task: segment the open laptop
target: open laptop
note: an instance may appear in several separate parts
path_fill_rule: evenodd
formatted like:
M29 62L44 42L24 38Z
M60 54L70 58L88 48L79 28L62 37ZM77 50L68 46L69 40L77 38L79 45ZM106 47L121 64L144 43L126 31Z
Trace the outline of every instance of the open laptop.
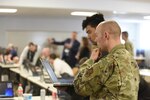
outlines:
M14 97L13 84L14 83L10 82L6 81L7 82L0 82L0 100L14 100L13 97Z
M5 58L5 55L2 55L2 62L0 62L6 65L12 65L14 63L10 62L7 62Z
M34 65L33 66L29 60L24 60L23 64L25 69L28 71L30 70L32 72L33 76L39 76L39 74L36 69Z
M64 79L60 78L62 79L58 79L53 70L51 65L50 65L49 61L41 59L41 62L43 66L46 70L47 71L51 81L52 81L53 85L56 86L73 86L73 78L71 78L65 79L67 78Z

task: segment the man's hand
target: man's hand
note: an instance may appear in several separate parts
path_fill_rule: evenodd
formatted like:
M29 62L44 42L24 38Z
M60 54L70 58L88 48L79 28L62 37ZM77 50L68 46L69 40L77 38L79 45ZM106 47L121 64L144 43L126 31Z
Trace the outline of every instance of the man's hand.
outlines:
M95 61L101 56L101 52L99 48L97 48L93 50L91 54L90 59L94 60Z

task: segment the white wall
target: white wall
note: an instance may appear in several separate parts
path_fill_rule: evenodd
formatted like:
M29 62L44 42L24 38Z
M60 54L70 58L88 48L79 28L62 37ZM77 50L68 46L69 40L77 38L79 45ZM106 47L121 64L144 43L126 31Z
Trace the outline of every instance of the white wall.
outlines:
M9 31L9 32L14 31L44 31L57 32L61 32L59 33L64 32L62 33L66 32L68 33L69 32L76 31L80 33L82 33L81 25L81 21L83 20L74 19L74 20L66 18L45 18L35 17L37 18L33 17L0 17L0 38L2 42L1 41L0 46L6 46L7 42L8 44L7 35L9 34L5 34Z

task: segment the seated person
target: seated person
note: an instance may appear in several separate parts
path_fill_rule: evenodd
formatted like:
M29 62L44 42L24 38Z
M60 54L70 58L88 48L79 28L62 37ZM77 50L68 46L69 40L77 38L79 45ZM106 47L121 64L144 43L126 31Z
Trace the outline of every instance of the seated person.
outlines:
M6 61L2 61L8 64L18 63L19 59L19 57L17 55L17 51L13 44L9 44L7 48L6 48L4 53L3 54L4 58L3 56L3 60L4 60Z
M50 51L51 53L50 48L46 47L44 48L43 48L41 53L40 58L45 59L47 59L48 60L50 55Z
M53 65L54 69L54 71L57 77L60 78L64 76L65 77L71 77L69 76L73 77L73 75L74 77L73 72L70 66L64 61L60 59L54 54L50 54L50 60L49 60L52 65Z
M17 51L14 45L13 44L9 44L7 48L9 52L10 58L12 61L16 56L17 58L18 53L17 55Z
M42 59L46 59L49 60L50 53L50 51L51 53L50 48L46 47L44 48L43 48L41 53L36 63L36 69L43 68L40 60L42 57Z

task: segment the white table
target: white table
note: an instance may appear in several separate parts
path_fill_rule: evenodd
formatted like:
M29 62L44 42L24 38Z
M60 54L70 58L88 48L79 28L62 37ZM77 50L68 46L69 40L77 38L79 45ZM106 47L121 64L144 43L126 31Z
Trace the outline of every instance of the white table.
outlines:
M31 76L27 78L29 81L33 83L38 85L39 86L45 88L43 89L48 89L53 92L56 92L57 94L57 90L54 86L53 88L53 84L48 84L43 81L44 82L40 81L40 77L34 77L36 76L32 77L34 76L31 77Z
M139 70L140 74L140 75L145 76L150 76L150 69L141 69Z
M140 69L139 72L142 77L149 83L150 83L150 69Z
M18 74L22 77L28 80L28 81L33 83L45 89L48 89L53 92L57 92L57 89L53 87L53 84L48 84L43 81L42 83L40 80L40 76L32 76L31 72L28 72L23 69L20 70L20 68L10 68L10 70Z
M3 68L17 68L21 66L18 64L6 64L0 63L0 66Z
M13 72L18 74L25 79L29 80L28 81L33 83L45 89L48 89L53 92L57 92L57 89L53 87L53 84L48 84L44 82L41 82L40 80L40 76L37 77L33 76L31 71L27 71L27 70L23 68L24 67L20 65L20 67L18 64L14 65L7 65L0 63L0 66L3 68L9 68L9 70Z
M45 96L45 100L60 100L57 98L58 99L53 99L52 96ZM32 100L41 100L41 97L39 96L32 96ZM0 98L0 100L8 100L8 98L4 99L6 98ZM15 97L12 99L16 100L18 100L18 97ZM11 99L13 98L9 98Z

